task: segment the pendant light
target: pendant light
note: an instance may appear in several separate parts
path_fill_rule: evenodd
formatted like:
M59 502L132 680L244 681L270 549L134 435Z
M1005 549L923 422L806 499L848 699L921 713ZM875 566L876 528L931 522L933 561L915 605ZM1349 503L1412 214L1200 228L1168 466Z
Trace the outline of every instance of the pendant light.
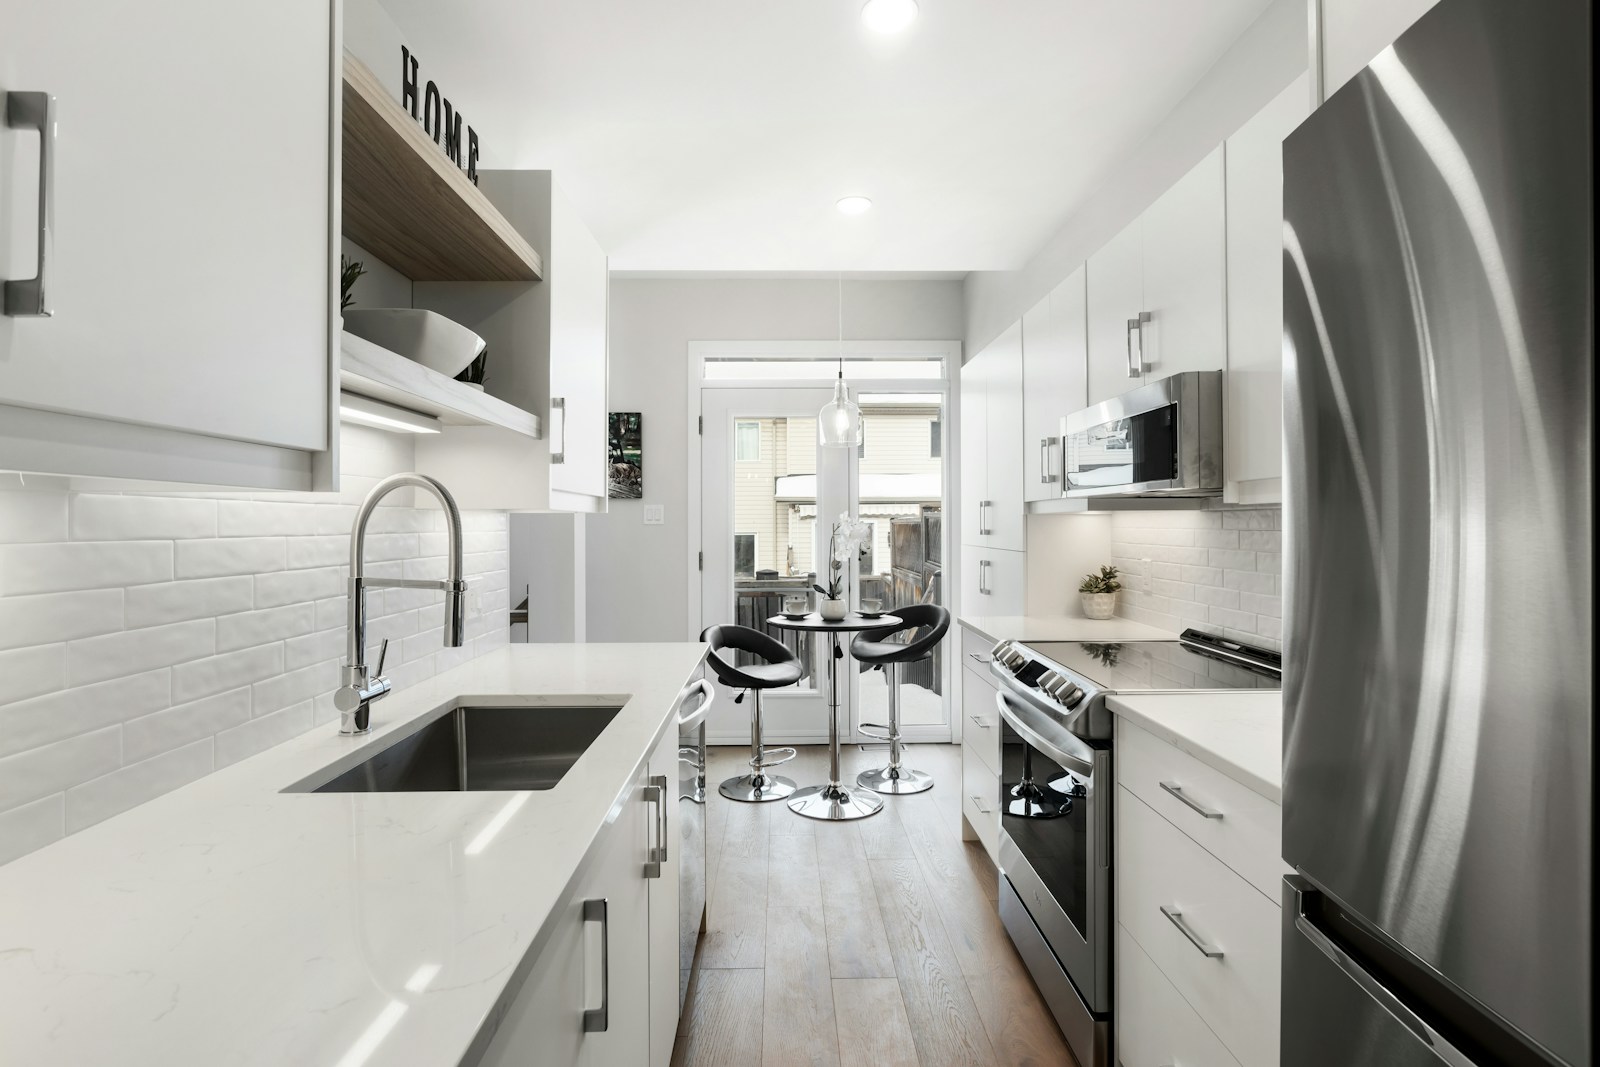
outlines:
M838 330L839 334L838 365L838 376L835 383L833 399L821 409L818 418L818 438L820 446L856 448L862 443L862 424L860 407L851 400L843 375L842 272L838 279Z

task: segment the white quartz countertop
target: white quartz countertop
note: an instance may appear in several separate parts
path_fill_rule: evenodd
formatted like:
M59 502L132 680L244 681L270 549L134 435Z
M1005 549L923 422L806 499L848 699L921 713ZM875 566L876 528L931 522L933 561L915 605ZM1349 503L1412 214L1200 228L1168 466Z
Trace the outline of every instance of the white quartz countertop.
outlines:
M583 858L670 721L675 700L703 657L699 644L511 645L395 694L373 705L373 732L364 738L341 737L331 723L0 868L0 1064L50 1065L442 1065L458 1064L503 999L517 963L548 940L547 920L579 874ZM553 790L530 792L367 794L283 793L284 788L444 705L475 703L622 705L622 710Z
M1092 620L1080 617L1056 616L960 616L960 624L985 636L991 641L1012 640L1024 643L1054 641L1114 642L1176 640L1178 634L1129 619Z
M1108 695L1107 704L1113 711L1273 801L1281 804L1282 770L1282 694L1273 691Z

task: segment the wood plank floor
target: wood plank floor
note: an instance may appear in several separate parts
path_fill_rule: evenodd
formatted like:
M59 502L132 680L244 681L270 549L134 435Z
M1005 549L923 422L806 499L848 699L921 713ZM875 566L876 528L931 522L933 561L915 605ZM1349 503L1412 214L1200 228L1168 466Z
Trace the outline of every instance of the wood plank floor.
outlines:
M884 811L864 821L827 823L801 818L780 802L755 805L730 802L716 793L717 784L741 771L748 749L712 748L708 773L708 917L673 1058L674 1067L759 1063L768 1067L1077 1067L996 913L997 872L979 843L960 841L961 749L945 745L918 745L908 749L908 762L935 775L935 789L915 796L887 797ZM812 746L781 770L804 787L827 779L827 749ZM854 746L844 749L844 782L887 758L881 749L864 752Z

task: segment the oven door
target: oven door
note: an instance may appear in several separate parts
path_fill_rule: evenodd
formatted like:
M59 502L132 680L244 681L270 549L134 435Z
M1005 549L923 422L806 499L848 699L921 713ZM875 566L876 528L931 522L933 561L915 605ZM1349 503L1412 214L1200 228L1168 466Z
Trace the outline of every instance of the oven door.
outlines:
M1164 378L1063 418L1065 492L1069 497L1163 495L1214 495L1222 489L1221 372L1188 372Z
M1111 1005L1110 966L1110 801L1111 783L1110 750L1093 748L1038 711L1001 688L997 693L1001 732L1000 812L1002 873L1011 884L1090 1011L1107 1012Z

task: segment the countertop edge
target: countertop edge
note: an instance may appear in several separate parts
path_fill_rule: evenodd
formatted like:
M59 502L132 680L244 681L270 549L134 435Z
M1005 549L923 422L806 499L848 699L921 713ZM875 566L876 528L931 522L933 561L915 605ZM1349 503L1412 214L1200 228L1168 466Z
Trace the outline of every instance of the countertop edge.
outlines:
M1107 704L1113 712L1207 765L1276 804L1282 805L1282 786L1263 778L1233 761L1226 755L1196 741L1168 723L1144 712L1117 695L1107 695Z

